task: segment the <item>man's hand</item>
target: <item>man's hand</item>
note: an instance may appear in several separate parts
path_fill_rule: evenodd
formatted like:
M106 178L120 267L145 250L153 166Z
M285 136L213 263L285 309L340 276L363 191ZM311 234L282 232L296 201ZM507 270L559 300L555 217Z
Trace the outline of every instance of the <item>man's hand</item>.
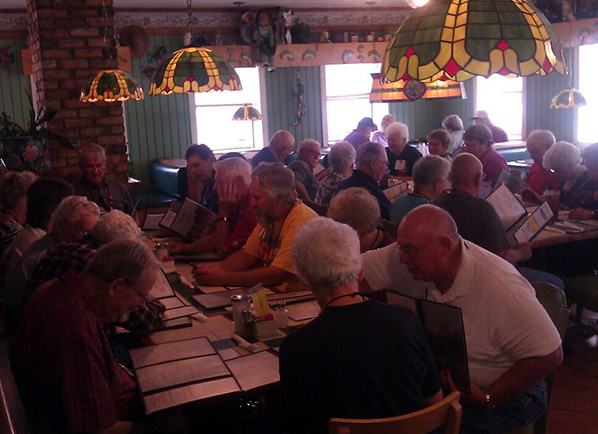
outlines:
M514 247L515 250L519 252L521 257L520 257L519 261L525 261L531 258L532 256L532 251L531 244L527 242L524 242Z
M228 182L220 183L219 182L217 191L218 193L218 201L220 209L227 212L238 202L240 194L238 187L236 182L226 181Z
M170 254L182 254L186 253L187 244L183 243L175 242L169 242L168 245L168 250Z
M584 209L582 208L577 208L575 209L570 211L569 216L570 219L584 220L588 220L593 218L593 211Z
M534 190L529 187L524 187L519 192L525 202L539 203L543 202L543 198L537 194Z
M470 382L470 394L466 394L461 390L459 390L454 382L451 374L448 369L445 369L440 372L442 382L445 387L451 391L449 392L457 391L461 392L461 400L469 403L483 407L487 406L483 390L478 386Z
M207 264L205 265L198 266L192 270L192 274L199 284L200 283L211 285L222 285L229 273L218 266L213 264Z

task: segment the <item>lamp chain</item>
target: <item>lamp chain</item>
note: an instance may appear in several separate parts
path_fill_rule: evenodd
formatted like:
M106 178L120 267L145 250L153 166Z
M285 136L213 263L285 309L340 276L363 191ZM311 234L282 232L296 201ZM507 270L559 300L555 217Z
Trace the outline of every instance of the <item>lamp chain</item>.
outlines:
M191 34L192 32L192 4L191 0L187 0L187 4L188 20L188 33Z

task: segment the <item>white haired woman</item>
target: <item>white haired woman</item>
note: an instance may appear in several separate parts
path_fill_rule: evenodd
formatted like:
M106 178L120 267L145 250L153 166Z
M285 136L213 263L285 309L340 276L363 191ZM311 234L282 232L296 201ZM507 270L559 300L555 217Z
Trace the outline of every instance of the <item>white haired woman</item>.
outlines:
M316 194L315 203L327 209L339 183L350 176L353 172L356 154L355 149L349 142L341 141L335 144L328 155L328 160L333 171L321 181Z
M598 142L587 147L583 153L583 163L587 170L585 172L588 176L586 181L580 188L582 191L573 198L571 206L577 207L570 212L570 218L583 220L592 219L598 219Z
M555 173L561 180L559 185L560 195L560 203L567 207L574 207L580 192L583 192L583 187L590 177L585 166L581 165L582 159L581 154L578 147L566 141L559 141L544 153L543 162L543 166L547 169Z

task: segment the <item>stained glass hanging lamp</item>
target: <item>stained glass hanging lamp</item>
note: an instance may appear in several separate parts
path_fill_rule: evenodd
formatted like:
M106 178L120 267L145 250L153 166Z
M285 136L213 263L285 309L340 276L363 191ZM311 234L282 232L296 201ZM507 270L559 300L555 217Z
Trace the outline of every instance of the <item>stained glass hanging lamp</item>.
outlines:
M120 102L130 100L144 100L144 95L143 90L137 81L123 71L113 68L109 68L99 72L85 83L80 92L80 101L85 102ZM113 36L114 29L108 26L107 12L104 0L102 3L105 24L104 33L104 40L110 54L108 59L108 63L115 62L114 58L115 46L116 42Z
M254 107L250 104L245 104L239 108L234 114L232 120L237 121L257 121L262 119L261 113Z
M467 99L464 83L447 80L443 81L439 80L431 83L422 83L415 80L400 80L396 82L387 82L381 83L380 78L380 73L372 73L373 82L370 97L370 102L396 102L411 101L419 99L432 99L455 98Z
M151 79L149 95L168 95L172 93L183 93L204 92L228 90L241 90L242 86L238 75L232 65L219 55L208 48L193 46L191 41L192 15L191 0L187 0L188 22L188 33L186 37L189 41L186 47L179 49L163 60L157 68Z
M545 75L554 70L562 74L566 73L560 44L552 26L539 10L524 0L431 0L428 4L415 10L403 23L386 49L382 63L382 79L390 82L413 79L422 82L430 82L447 79L462 82L477 76L489 76L496 73L507 76L527 76L535 74Z

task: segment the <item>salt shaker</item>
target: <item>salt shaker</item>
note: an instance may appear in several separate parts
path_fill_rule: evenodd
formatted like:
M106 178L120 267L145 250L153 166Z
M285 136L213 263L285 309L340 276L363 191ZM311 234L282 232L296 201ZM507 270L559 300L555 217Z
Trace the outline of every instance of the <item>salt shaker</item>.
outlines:
M231 296L231 301L233 312L233 317L235 333L240 334L244 334L243 317L243 310L250 310L250 296L246 294L235 294Z
M276 315L277 327L280 328L284 328L288 327L288 311L286 307L286 303L285 302L281 302L277 304L275 313Z

